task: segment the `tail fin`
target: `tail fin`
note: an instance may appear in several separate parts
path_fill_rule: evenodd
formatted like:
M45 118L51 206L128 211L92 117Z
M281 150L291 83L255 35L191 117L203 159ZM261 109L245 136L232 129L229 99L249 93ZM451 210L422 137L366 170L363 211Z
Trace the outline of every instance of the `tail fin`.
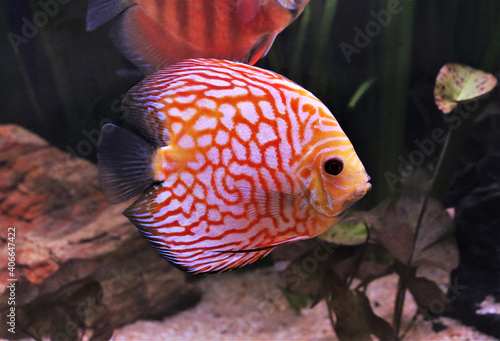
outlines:
M136 196L144 192L155 181L153 175L152 168L152 161L156 151L156 148L142 138L124 129L112 124L104 124L98 144L98 172L99 178L104 195L107 201L112 204L120 203Z
M118 15L134 4L129 1L125 0L88 0L87 21L87 31L91 31L101 26L107 22L118 16Z

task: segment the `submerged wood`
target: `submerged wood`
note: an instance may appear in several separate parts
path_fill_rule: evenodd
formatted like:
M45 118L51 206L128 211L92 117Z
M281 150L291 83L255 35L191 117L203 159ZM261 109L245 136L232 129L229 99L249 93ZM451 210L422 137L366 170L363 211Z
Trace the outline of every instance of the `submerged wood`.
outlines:
M84 329L94 329L94 338L109 336L113 328L140 319L159 318L195 304L201 295L191 284L186 282L186 275L172 266L154 251L121 213L128 204L112 205L107 204L99 188L96 166L87 161L70 155L51 146L41 138L18 126L12 125L0 125L0 258L0 324L5 327L10 309L8 297L11 293L8 278L15 278L15 296L16 334L9 333L5 328L0 328L0 337L12 339L28 335L37 338L48 336L52 339L77 339ZM12 277L7 266L8 227L15 227L15 239L10 246L15 245L15 269Z

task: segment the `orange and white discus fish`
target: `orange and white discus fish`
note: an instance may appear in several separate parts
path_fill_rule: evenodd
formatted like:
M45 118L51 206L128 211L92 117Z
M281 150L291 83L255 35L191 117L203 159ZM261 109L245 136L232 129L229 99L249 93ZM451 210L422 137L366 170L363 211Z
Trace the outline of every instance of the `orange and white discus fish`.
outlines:
M142 194L123 214L127 217L165 258L187 271L197 273L229 270L252 262L266 255L277 246L316 236L337 222L342 213L370 189L369 178L352 145L329 110L309 92L278 74L244 64L220 60L195 59L183 61L154 73L129 91L123 102L128 122L135 126L142 137L111 124L104 125L98 147L99 176L105 196L110 203L118 203Z
M87 29L92 30L117 17L110 35L120 51L133 63L146 74L150 73L184 59L193 58L215 58L246 62L253 64L266 54L277 35L301 14L309 0L89 0L87 20Z

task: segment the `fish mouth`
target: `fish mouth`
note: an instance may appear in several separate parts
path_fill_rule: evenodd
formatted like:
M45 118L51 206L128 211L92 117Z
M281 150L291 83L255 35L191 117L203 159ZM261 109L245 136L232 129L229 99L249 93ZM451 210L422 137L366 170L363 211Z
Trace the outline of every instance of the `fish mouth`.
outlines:
M364 180L357 185L355 191L351 194L355 200L358 200L362 198L372 187L371 183L369 182L371 178L365 171L365 175Z
M372 185L368 182L370 178L368 176L368 179L363 183L357 186L357 188L354 192L347 194L343 197L344 201L342 205L341 210L338 215L339 216L343 215L354 203L358 201L371 189Z
M370 189L371 191L372 186L368 181L370 180L369 176L365 183L362 184L358 186L358 188L354 193L354 195L360 195L360 197L364 196Z

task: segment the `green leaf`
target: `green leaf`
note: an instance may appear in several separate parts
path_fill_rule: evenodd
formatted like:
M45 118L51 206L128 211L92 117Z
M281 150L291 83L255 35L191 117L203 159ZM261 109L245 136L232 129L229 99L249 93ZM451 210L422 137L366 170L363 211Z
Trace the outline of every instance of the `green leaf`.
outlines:
M365 223L361 216L355 217L349 217L344 219L327 230L323 233L317 237L321 239L330 243L341 245L345 245L349 246L362 244L365 243L368 237L368 231Z
M446 114L450 112L461 102L472 100L491 91L497 85L497 80L493 75L462 64L446 64L441 68L436 80L434 95L436 104L441 111Z
M356 106L358 102L364 95L373 85L377 79L377 77L372 77L367 80L361 84L352 97L347 105L348 109L353 110Z
M301 308L302 309L311 307L312 299L310 295L294 294L290 292L283 288L281 290L284 296L290 305L294 310L296 313L300 313Z

